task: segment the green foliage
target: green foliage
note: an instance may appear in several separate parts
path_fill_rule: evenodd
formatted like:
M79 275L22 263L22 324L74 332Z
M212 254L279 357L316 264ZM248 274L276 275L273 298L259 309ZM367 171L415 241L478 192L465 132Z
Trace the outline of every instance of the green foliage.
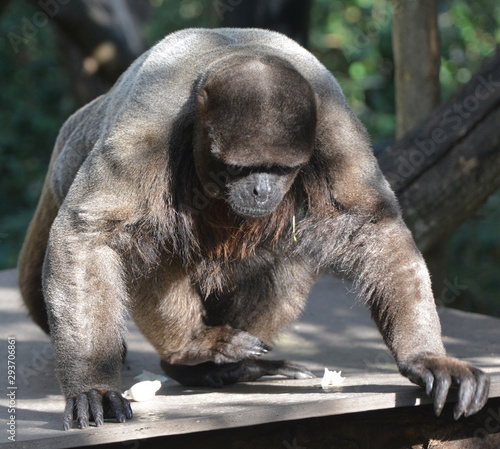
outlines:
M465 288L450 306L479 313L485 313L500 316L500 278L498 274L500 270L500 191L490 197L487 202L474 217L470 219L451 236L449 247L449 280L457 279Z
M67 80L50 24L39 24L30 29L26 24L35 22L33 2L26 0L12 1L0 19L0 217L0 269L13 267L28 223L36 204L57 132L74 107ZM394 136L394 96L391 36L392 4L390 0L314 0L311 16L310 48L338 79L352 107L366 125L378 149L383 149ZM448 97L468 79L494 51L500 40L500 3L495 0L449 0L440 2L439 24L442 44L442 59L441 78L444 98ZM459 282L468 288L459 299L466 307L500 314L500 304L496 296L500 288L497 274L500 268L500 194L496 194L480 212L484 219L470 221L455 233L450 242L450 277L458 277ZM215 0L149 0L152 7L151 18L144 31L145 38L152 44L170 32L187 27L207 27L216 22ZM13 40L13 32L22 39Z
M490 0L480 0L472 2L461 0L443 2L442 9L439 15L439 26L442 45L442 56L441 79L445 99L449 96L464 83L468 81L473 73L483 64L484 60L495 52L495 48L500 40L500 30L498 26L500 22L500 3Z
M149 43L153 43L157 42L169 33L187 27L211 27L213 19L213 1L207 0L185 0L179 1L175 0L149 0L152 7L151 19L145 28L145 36Z
M391 38L392 4L391 0L314 0L312 13L311 48L316 55L336 76L353 108L367 127L375 142L387 142L393 140L395 126L394 115L394 94ZM500 41L500 4L492 0L481 0L473 2L462 0L440 1L439 24L442 46L442 65L440 74L444 100L470 79L471 74L479 68L486 58L494 53L496 44Z
M375 142L375 148L379 150L393 139L395 125L394 118L394 95L391 38L392 2L388 0L315 0L312 13L311 48L318 57L334 74L339 81L351 105L367 127ZM451 282L455 279L466 288L451 305L473 311L500 315L500 281L498 275L500 271L500 191L477 213L476 219L471 219L454 233L449 242L449 256L448 277ZM446 99L471 77L494 51L500 40L500 3L493 0L449 0L440 2L439 23L442 56L440 77L442 86L442 98Z
M27 30L26 21L31 21L36 10L29 7L29 2L12 2L0 21L0 93L0 198L0 269L15 266L18 251L42 186L52 147L59 128L72 110L72 101L69 95L67 79L61 67L53 37L48 25L35 29L36 34L24 44L19 44L16 51L11 42L18 43L16 36L24 37L23 30Z

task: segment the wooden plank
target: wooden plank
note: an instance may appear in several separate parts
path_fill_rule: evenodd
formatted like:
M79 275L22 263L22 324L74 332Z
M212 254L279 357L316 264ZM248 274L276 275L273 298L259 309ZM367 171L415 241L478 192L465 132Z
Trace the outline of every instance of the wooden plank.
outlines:
M134 441L160 438L175 439L183 435L194 442L198 432L221 432L233 428L236 436L242 428L250 426L283 425L309 420L347 416L350 420L355 414L373 411L412 409L421 411L434 421L430 400L423 391L398 374L394 363L364 307L356 302L349 283L327 276L321 278L311 294L308 306L300 321L281 340L269 358L285 358L306 364L320 377L325 367L342 371L346 378L345 385L332 392L324 392L319 386L320 379L305 380L265 379L258 382L229 386L216 391L203 388L185 388L169 380L153 401L133 404L134 419L124 424L107 423L102 427L62 432L61 419L64 402L53 374L54 362L49 340L27 317L21 306L14 271L0 272L0 336L5 343L8 335L16 335L16 353L18 370L17 425L17 444L0 441L0 446L31 448L49 447L54 448L87 446L117 443L122 447L134 447ZM500 321L493 318L450 310L441 310L445 344L450 353L471 361L493 374L493 381L490 398L500 397ZM134 383L133 377L144 369L159 373L158 356L134 326L130 323L129 353L122 372L124 390ZM0 360L6 360L6 343L0 346ZM0 428L7 429L6 415L1 413ZM7 391L5 376L0 376L1 391ZM6 399L3 394L0 398L0 410L6 410Z

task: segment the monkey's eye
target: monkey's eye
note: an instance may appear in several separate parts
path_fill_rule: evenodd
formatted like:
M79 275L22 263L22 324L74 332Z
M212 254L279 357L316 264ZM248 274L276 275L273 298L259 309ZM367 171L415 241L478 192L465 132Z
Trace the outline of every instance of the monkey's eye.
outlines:
M290 166L273 165L271 166L242 166L226 164L226 170L228 174L232 177L240 177L247 176L253 173L266 173L275 174L281 176L291 175L299 169L302 165Z
M292 166L286 166L275 165L270 168L270 169L266 170L270 173L273 173L282 176L286 175L290 175L296 172L301 166L302 165Z
M235 165L229 164L225 164L225 171L229 178L233 178L242 176L246 176L252 173L252 167L246 167Z

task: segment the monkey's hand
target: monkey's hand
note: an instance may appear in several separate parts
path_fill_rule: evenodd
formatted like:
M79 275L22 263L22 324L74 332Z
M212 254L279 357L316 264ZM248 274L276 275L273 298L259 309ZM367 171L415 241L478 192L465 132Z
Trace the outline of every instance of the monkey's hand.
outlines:
M248 358L252 359L257 358L271 350L271 347L266 344L258 338L242 330L234 329L224 327L224 333L220 332L217 340L213 345L212 349L213 357L213 361L218 364L236 362Z
M425 388L428 395L434 398L434 409L437 416L439 416L444 406L449 389L452 383L457 385L459 389L457 403L454 409L454 419L458 420L462 414L466 417L476 413L483 407L488 398L490 379L487 374L470 364L451 357L428 354L421 354L407 362L401 363L399 368L401 373L415 383Z
M258 338L242 330L235 329L228 325L209 327L202 333L201 333L182 350L172 354L164 355L163 358L167 363L176 364L194 365L206 362L213 362L217 364L228 363L234 363L244 359L255 359L270 351L271 347L266 344Z
M70 429L74 418L78 422L81 429L88 428L90 419L94 421L96 426L102 426L104 418L116 418L117 422L124 422L133 416L130 404L128 400L122 397L121 393L114 391L108 391L103 394L95 388L89 391L67 399L63 419L64 430Z

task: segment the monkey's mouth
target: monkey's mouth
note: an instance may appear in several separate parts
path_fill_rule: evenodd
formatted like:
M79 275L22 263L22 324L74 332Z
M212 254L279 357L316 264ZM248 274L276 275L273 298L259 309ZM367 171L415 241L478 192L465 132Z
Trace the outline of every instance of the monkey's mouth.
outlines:
M276 207L270 208L272 209L267 208L245 207L232 205L233 211L238 215L244 218L260 218L271 214L275 211Z

